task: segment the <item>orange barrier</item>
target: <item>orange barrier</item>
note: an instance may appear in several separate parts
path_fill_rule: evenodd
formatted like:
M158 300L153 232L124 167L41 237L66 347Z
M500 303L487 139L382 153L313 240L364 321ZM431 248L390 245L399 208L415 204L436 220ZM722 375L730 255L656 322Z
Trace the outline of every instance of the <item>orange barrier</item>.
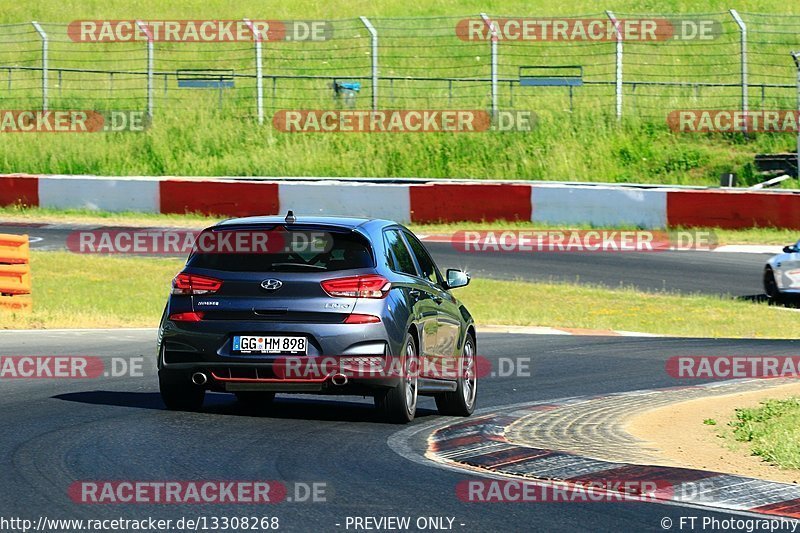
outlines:
M30 311L32 308L32 299L30 295L16 295L14 296L0 296L0 313L2 310L19 311Z
M31 280L29 243L27 235L16 235L0 234L0 309L15 310L30 310L32 306L31 290L32 286Z
M27 264L29 261L29 244L27 235L16 235L0 234L0 264Z

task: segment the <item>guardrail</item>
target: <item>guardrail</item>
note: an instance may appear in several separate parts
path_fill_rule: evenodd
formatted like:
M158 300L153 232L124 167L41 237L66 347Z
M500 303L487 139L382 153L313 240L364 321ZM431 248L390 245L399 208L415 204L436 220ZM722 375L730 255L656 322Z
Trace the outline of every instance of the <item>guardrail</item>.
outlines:
M280 214L290 209L301 215L360 216L418 223L513 220L528 220L544 224L586 224L598 227L632 227L654 229L692 227L718 227L732 229L756 227L774 227L800 230L800 191L664 186L657 185L562 182L470 180L323 179L240 178L118 177L84 176L0 176L0 205L19 204L54 209L93 209L112 212L131 211L170 214L201 213L230 217Z
M30 311L32 307L29 241L27 235L20 235L0 234L0 309L26 311Z

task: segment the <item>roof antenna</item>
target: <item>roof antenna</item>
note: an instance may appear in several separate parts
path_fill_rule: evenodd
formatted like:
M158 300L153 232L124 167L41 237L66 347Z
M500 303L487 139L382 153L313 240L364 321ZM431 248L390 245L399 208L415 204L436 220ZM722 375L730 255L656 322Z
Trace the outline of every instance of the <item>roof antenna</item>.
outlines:
M285 218L285 223L289 224L293 224L296 222L296 218L292 210L289 210Z

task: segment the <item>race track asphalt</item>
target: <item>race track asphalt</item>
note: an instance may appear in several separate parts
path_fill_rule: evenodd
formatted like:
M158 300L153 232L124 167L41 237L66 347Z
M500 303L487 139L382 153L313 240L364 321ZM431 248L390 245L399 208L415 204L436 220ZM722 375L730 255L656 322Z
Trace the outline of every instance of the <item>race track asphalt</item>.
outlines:
M723 519L732 515L692 508L646 503L464 503L456 497L456 484L472 475L448 470L395 453L386 440L407 427L387 424L377 417L369 400L280 395L274 406L256 414L240 406L232 395L211 394L202 413L166 412L159 398L154 364L155 330L111 330L103 331L60 331L0 332L0 355L78 355L143 360L143 375L94 379L2 379L0 450L0 516L64 518L171 518L206 516L278 516L285 531L356 531L346 527L348 517L410 516L413 522L420 517L453 517L456 531L663 531L660 520L669 516L676 525L682 515ZM522 402L689 384L670 377L664 369L667 358L678 355L797 355L798 341L730 340L479 334L478 352L497 366L500 360L530 359L530 375L490 376L479 381L479 406L481 410ZM209 480L273 480L285 483L326 483L326 502L285 502L264 506L219 504L215 505L87 504L73 502L66 493L74 481L131 480ZM440 420L432 400L425 398L412 428ZM409 443L411 453L421 454L425 448L425 431Z
M232 395L209 394L202 413L166 412L159 396L154 362L155 330L0 332L0 355L80 355L144 363L141 375L87 379L1 379L0 421L6 430L0 433L0 517L47 518L149 518L278 516L282 531L357 531L347 525L348 517L408 516L414 522L421 517L450 517L456 531L662 531L661 518L670 517L676 525L682 515L726 519L733 515L694 508L648 503L464 503L456 497L456 484L473 475L440 468L424 458L428 425L441 421L430 398L421 399L417 419L405 428L383 422L366 399L280 395L272 407L256 413L238 404ZM670 377L664 369L667 358L679 355L796 355L799 341L558 336L479 333L478 351L497 368L501 361L530 361L530 374L484 377L479 384L479 410L487 411L517 403L690 384ZM751 299L762 293L760 274L768 255L708 252L611 253L497 253L463 254L447 243L427 243L440 267L466 268L475 277L589 283L612 287L630 286L649 291L718 294ZM80 504L67 497L71 482L106 480L153 481L186 480L273 480L286 484L325 483L326 502L285 502L264 506L218 504L214 505ZM71 227L2 226L2 232L31 234L33 250L63 250ZM391 438L418 428L402 456L388 444Z

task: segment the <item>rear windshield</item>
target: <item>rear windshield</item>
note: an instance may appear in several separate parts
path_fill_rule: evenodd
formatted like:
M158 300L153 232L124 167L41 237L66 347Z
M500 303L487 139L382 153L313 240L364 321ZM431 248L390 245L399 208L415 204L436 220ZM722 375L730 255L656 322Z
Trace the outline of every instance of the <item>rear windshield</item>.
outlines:
M195 250L189 257L187 265L192 267L237 272L319 272L366 268L371 268L375 264L371 247L366 239L358 233L324 230L284 231L283 238L284 245L277 250L270 248L265 252L254 253L246 252L222 253L215 251L211 253ZM244 230L235 229L232 231L254 231L250 229Z

